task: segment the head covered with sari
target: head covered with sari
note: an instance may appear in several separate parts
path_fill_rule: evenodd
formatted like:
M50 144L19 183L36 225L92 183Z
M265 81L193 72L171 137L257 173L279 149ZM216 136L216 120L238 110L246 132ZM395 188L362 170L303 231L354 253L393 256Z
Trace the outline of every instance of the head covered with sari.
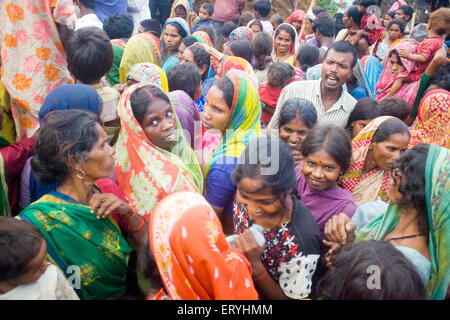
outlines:
M120 65L119 71L120 79L120 83L125 83L128 73L132 67L136 64L146 62L150 62L157 65L161 65L161 48L159 40L155 36L150 33L144 32L146 33L140 33L133 36L129 39L123 53L122 58Z
M448 179L450 172L450 151L446 148L430 144L425 165L425 192L428 222L429 225L428 246L430 252L431 268L430 277L426 290L426 294L429 299L440 300L444 299L450 282L450 199L450 179ZM379 216L370 222L360 230L356 237L355 241L370 240L382 240L396 227L400 219L401 213L397 205L391 203L385 213Z
M411 135L410 148L421 143L426 143L438 145L446 148L450 148L450 94L448 91L441 89L436 89L426 94L421 101L418 112L418 121L414 130L411 130Z
M171 57L167 56L167 51L165 47L164 41L162 41L162 52L163 54L162 59L162 63L161 68L166 72L180 62L178 57L176 53L170 56ZM190 34L190 29L188 24L187 21L181 18L178 18L174 17L176 18L171 18L166 21L162 29L164 34L164 30L167 25L170 24L174 23L178 25L183 29L187 36L191 35Z
M341 181L341 185L343 189L352 192L356 204L360 205L367 202L371 202L380 198L384 201L388 201L387 192L391 178L389 172L385 172L384 170L377 168L362 176L361 173L364 166L369 149L372 143L372 138L381 124L385 121L392 118L391 116L383 116L374 119L366 126L360 132L352 141L352 157L349 169L344 174Z
M147 219L158 202L168 194L175 191L184 190L202 193L203 183L203 178L200 167L193 151L183 135L180 122L176 116L175 110L171 110L176 119L176 140L169 151L158 147L148 138L141 126L134 116L131 104L131 95L135 90L147 86L157 86L151 83L139 83L127 88L122 95L118 105L118 113L121 120L121 129L118 140L115 146L116 154L115 177L120 188L128 202L138 214Z
M241 251L230 247L223 233L220 221L212 208L202 196L191 192L175 192L170 195L160 202L152 215L149 226L149 238L153 254L166 290L172 300L249 300L258 299L258 295L254 287L251 275L251 266Z
M211 47L214 47L212 40L206 32L202 31L195 31L191 36L200 43L204 43ZM210 56L211 61L211 65L210 70L208 74L208 78L213 78L218 71L219 61L216 57Z
M169 19L174 18L176 18L175 9L176 7L181 6L186 10L186 19L187 19L191 12L191 9L189 1L185 0L175 0L172 5L170 14Z
M226 156L238 158L251 139L259 136L261 128L260 123L261 109L261 105L257 90L254 86L249 78L241 75L232 74L226 77L230 80L233 85L234 89L232 104L230 107L231 111L231 115L228 122L225 133L218 145L210 161L207 165L205 175L207 175L211 167L220 159Z
M272 57L273 61L276 61L276 49L277 51L276 42L276 34L277 36L279 31L280 33L281 28L290 28L294 31L295 37L289 49L289 51L291 55L295 55L299 48L300 44L298 37L297 31L296 30L291 24L287 23L281 23L274 32L273 35L273 40Z
M229 34L228 38L227 38L229 42L232 42L238 40L247 40L251 42L253 38L253 32L250 28L245 26L242 26L235 29Z
M218 77L222 77L226 75L228 71L238 69L236 70L241 70L246 72L250 75L254 77L255 77L255 74L253 69L248 61L240 57L232 56L225 56L221 61L219 65L217 75Z
M413 71L416 63L403 57L400 58L401 62L405 68L405 71L393 76L390 65L390 53L394 50L401 51L399 50L405 49L414 54L416 53L416 45L415 41L409 40L404 40L398 44L391 50L389 51L388 56L383 67L383 70L379 78L375 91L378 100L384 98L389 90L397 79L409 76ZM404 83L400 89L394 95L407 101L412 106L414 105L414 101L418 91L420 83L420 80L408 83Z
M178 118L183 129L185 134L186 139L190 144L191 147L194 148L195 134L195 123L197 123L200 129L200 115L199 111L191 97L185 92L181 90L176 90L169 93L168 94L171 103L175 110Z
M158 66L150 62L145 62L143 63L135 64L130 70L127 76L126 81L131 80L135 81L139 83L146 82L150 82L157 85L163 89L166 93L169 91L168 86L168 82L167 77L164 71Z
M285 23L291 24L291 26L294 21L302 21L303 23L304 17L305 19L306 13L302 10L296 10L292 12L290 16L286 19ZM299 34L300 30L297 30L297 34Z
M55 88L47 95L38 113L38 119L41 126L46 115L52 111L59 110L68 110L77 109L89 111L99 116L102 109L102 101L96 90L85 84L66 84Z

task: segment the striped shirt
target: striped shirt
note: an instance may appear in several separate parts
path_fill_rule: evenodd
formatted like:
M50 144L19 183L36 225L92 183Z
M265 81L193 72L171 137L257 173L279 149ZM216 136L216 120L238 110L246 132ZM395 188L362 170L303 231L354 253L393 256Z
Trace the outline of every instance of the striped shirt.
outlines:
M343 127L345 127L348 121L349 116L354 107L357 102L349 93L343 90L338 100L326 111L322 102L320 89L321 79L317 80L297 81L286 86L282 91L278 100L273 120L278 119L281 108L288 99L295 97L305 99L313 103L316 109L318 118L318 124L334 124Z

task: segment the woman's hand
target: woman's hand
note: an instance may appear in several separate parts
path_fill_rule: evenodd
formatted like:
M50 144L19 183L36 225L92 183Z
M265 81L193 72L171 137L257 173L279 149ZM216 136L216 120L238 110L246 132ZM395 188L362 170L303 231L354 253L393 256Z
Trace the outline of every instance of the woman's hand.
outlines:
M131 216L133 212L126 202L122 200L113 194L109 193L95 193L91 198L89 202L90 209L92 214L97 210L97 219L105 218L113 212L117 213Z
M292 152L294 159L296 167L300 162L304 161L303 160L303 156L301 152L296 150L292 150Z
M259 275L264 272L265 268L261 261L261 256L264 251L265 246L259 246L257 245L252 233L249 229L246 229L244 233L238 235L238 237L233 241L232 246L233 247L241 250L245 255L250 262L252 266L252 270L253 276Z
M345 244L354 240L354 230L356 230L356 224L352 222L350 218L344 213L339 213L341 214L335 215L326 222L324 230L324 234L329 241L334 242L341 244Z
M324 245L329 248L325 256L324 255L325 265L328 267L326 268L330 268L332 265L336 257L337 252L340 250L341 246L339 243L323 240Z

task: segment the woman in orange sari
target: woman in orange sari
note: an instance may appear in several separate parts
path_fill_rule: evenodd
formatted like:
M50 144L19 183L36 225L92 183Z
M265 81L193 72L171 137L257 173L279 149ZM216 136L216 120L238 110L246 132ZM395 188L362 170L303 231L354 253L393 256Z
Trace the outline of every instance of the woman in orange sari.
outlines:
M155 209L150 221L148 234L150 247L166 291L170 299L175 300L254 300L259 298L253 283L250 264L244 255L240 250L230 247L223 233L221 224L214 211L205 199L200 194L189 192L182 191L173 193L160 202ZM154 299L160 299L163 295L161 291ZM149 263L143 259L145 271Z

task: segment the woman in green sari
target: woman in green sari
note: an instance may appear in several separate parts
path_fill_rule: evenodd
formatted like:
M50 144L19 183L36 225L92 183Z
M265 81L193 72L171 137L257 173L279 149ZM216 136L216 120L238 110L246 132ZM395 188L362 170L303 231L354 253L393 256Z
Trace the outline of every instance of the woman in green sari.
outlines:
M95 115L89 112L80 110L51 111L46 117L35 146L35 155L30 162L36 176L40 183L51 183L61 181L54 191L42 197L21 212L19 218L32 224L38 228L47 242L47 259L61 269L75 287L77 293L81 299L100 299L125 294L129 257L131 251L116 222L110 214L114 212L127 219L128 229L138 244L145 229L143 219L134 213L127 203L111 193L101 193L95 181L110 176L113 170L115 151L108 143L106 134Z
M440 300L445 298L450 282L450 189L450 150L435 145L421 144L407 151L400 160L393 171L394 181L389 191L390 205L384 207L368 203L358 208L351 221L342 214L334 217L327 224L325 228L325 235L331 241L342 244L351 241L352 236L356 235L355 242L369 240L388 241L403 253L413 264L421 276L427 275L425 281L427 298L435 300ZM374 209L378 206L381 210Z

